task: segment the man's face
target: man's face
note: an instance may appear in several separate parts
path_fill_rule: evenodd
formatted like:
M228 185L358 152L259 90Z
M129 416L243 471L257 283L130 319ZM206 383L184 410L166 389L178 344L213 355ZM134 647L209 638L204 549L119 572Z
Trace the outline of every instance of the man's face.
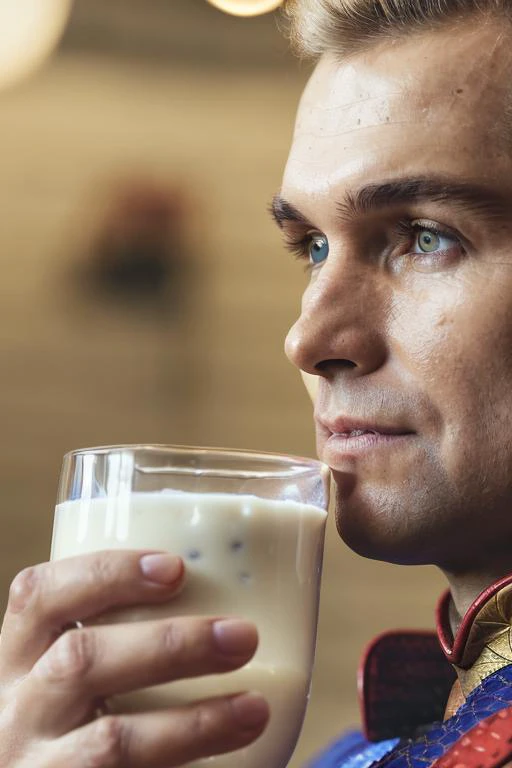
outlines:
M332 467L337 489L338 531L352 548L369 557L399 562L433 562L449 570L485 567L487 560L512 567L512 119L506 123L512 100L512 33L503 34L503 23L470 24L380 45L340 63L329 56L320 61L302 99L281 192L273 208L285 236L311 263L309 284L303 296L301 315L287 336L286 351L293 363L318 382L315 416L319 457Z

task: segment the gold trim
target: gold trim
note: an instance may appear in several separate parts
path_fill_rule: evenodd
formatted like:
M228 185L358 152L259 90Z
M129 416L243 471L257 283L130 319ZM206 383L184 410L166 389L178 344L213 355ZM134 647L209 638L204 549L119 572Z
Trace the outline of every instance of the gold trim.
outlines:
M480 684L485 678L512 663L512 583L502 589L483 606L477 615L470 630L460 665L455 668L465 697Z

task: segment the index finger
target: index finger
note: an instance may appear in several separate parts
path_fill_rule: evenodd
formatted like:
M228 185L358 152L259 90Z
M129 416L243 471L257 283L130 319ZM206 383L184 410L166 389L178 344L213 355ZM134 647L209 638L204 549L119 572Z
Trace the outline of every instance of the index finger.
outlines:
M4 679L28 673L34 664L62 632L66 625L92 618L113 609L144 604L160 604L168 601L181 585L184 571L183 560L170 554L124 550L108 550L37 565L26 569L16 576L11 586L8 605L2 628L1 639L0 676Z

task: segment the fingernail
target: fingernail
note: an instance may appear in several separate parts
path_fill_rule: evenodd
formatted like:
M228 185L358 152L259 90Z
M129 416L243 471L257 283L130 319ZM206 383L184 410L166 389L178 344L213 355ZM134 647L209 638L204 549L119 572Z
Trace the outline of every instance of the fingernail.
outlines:
M237 619L217 620L213 625L213 635L217 648L224 654L232 656L246 656L253 653L256 649L258 641L257 630L253 624Z
M266 701L260 694L254 693L245 693L231 699L231 703L235 717L240 724L246 728L255 728L259 727L267 721L269 717L269 707Z
M183 571L183 561L178 557L168 554L163 553L161 554L149 554L142 557L140 561L140 568L145 578L149 581L163 585L171 585L179 579Z

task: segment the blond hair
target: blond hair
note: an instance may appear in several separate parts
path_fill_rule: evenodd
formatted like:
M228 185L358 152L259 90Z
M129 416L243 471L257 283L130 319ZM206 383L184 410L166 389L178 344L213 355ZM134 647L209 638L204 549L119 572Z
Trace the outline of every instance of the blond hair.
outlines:
M332 53L342 56L351 54L368 47L373 42L380 39L394 39L422 30L429 30L470 17L485 17L496 13L509 20L512 16L512 0L286 0L284 10L288 20L289 34L295 49L299 54L311 57L317 57L325 53Z

